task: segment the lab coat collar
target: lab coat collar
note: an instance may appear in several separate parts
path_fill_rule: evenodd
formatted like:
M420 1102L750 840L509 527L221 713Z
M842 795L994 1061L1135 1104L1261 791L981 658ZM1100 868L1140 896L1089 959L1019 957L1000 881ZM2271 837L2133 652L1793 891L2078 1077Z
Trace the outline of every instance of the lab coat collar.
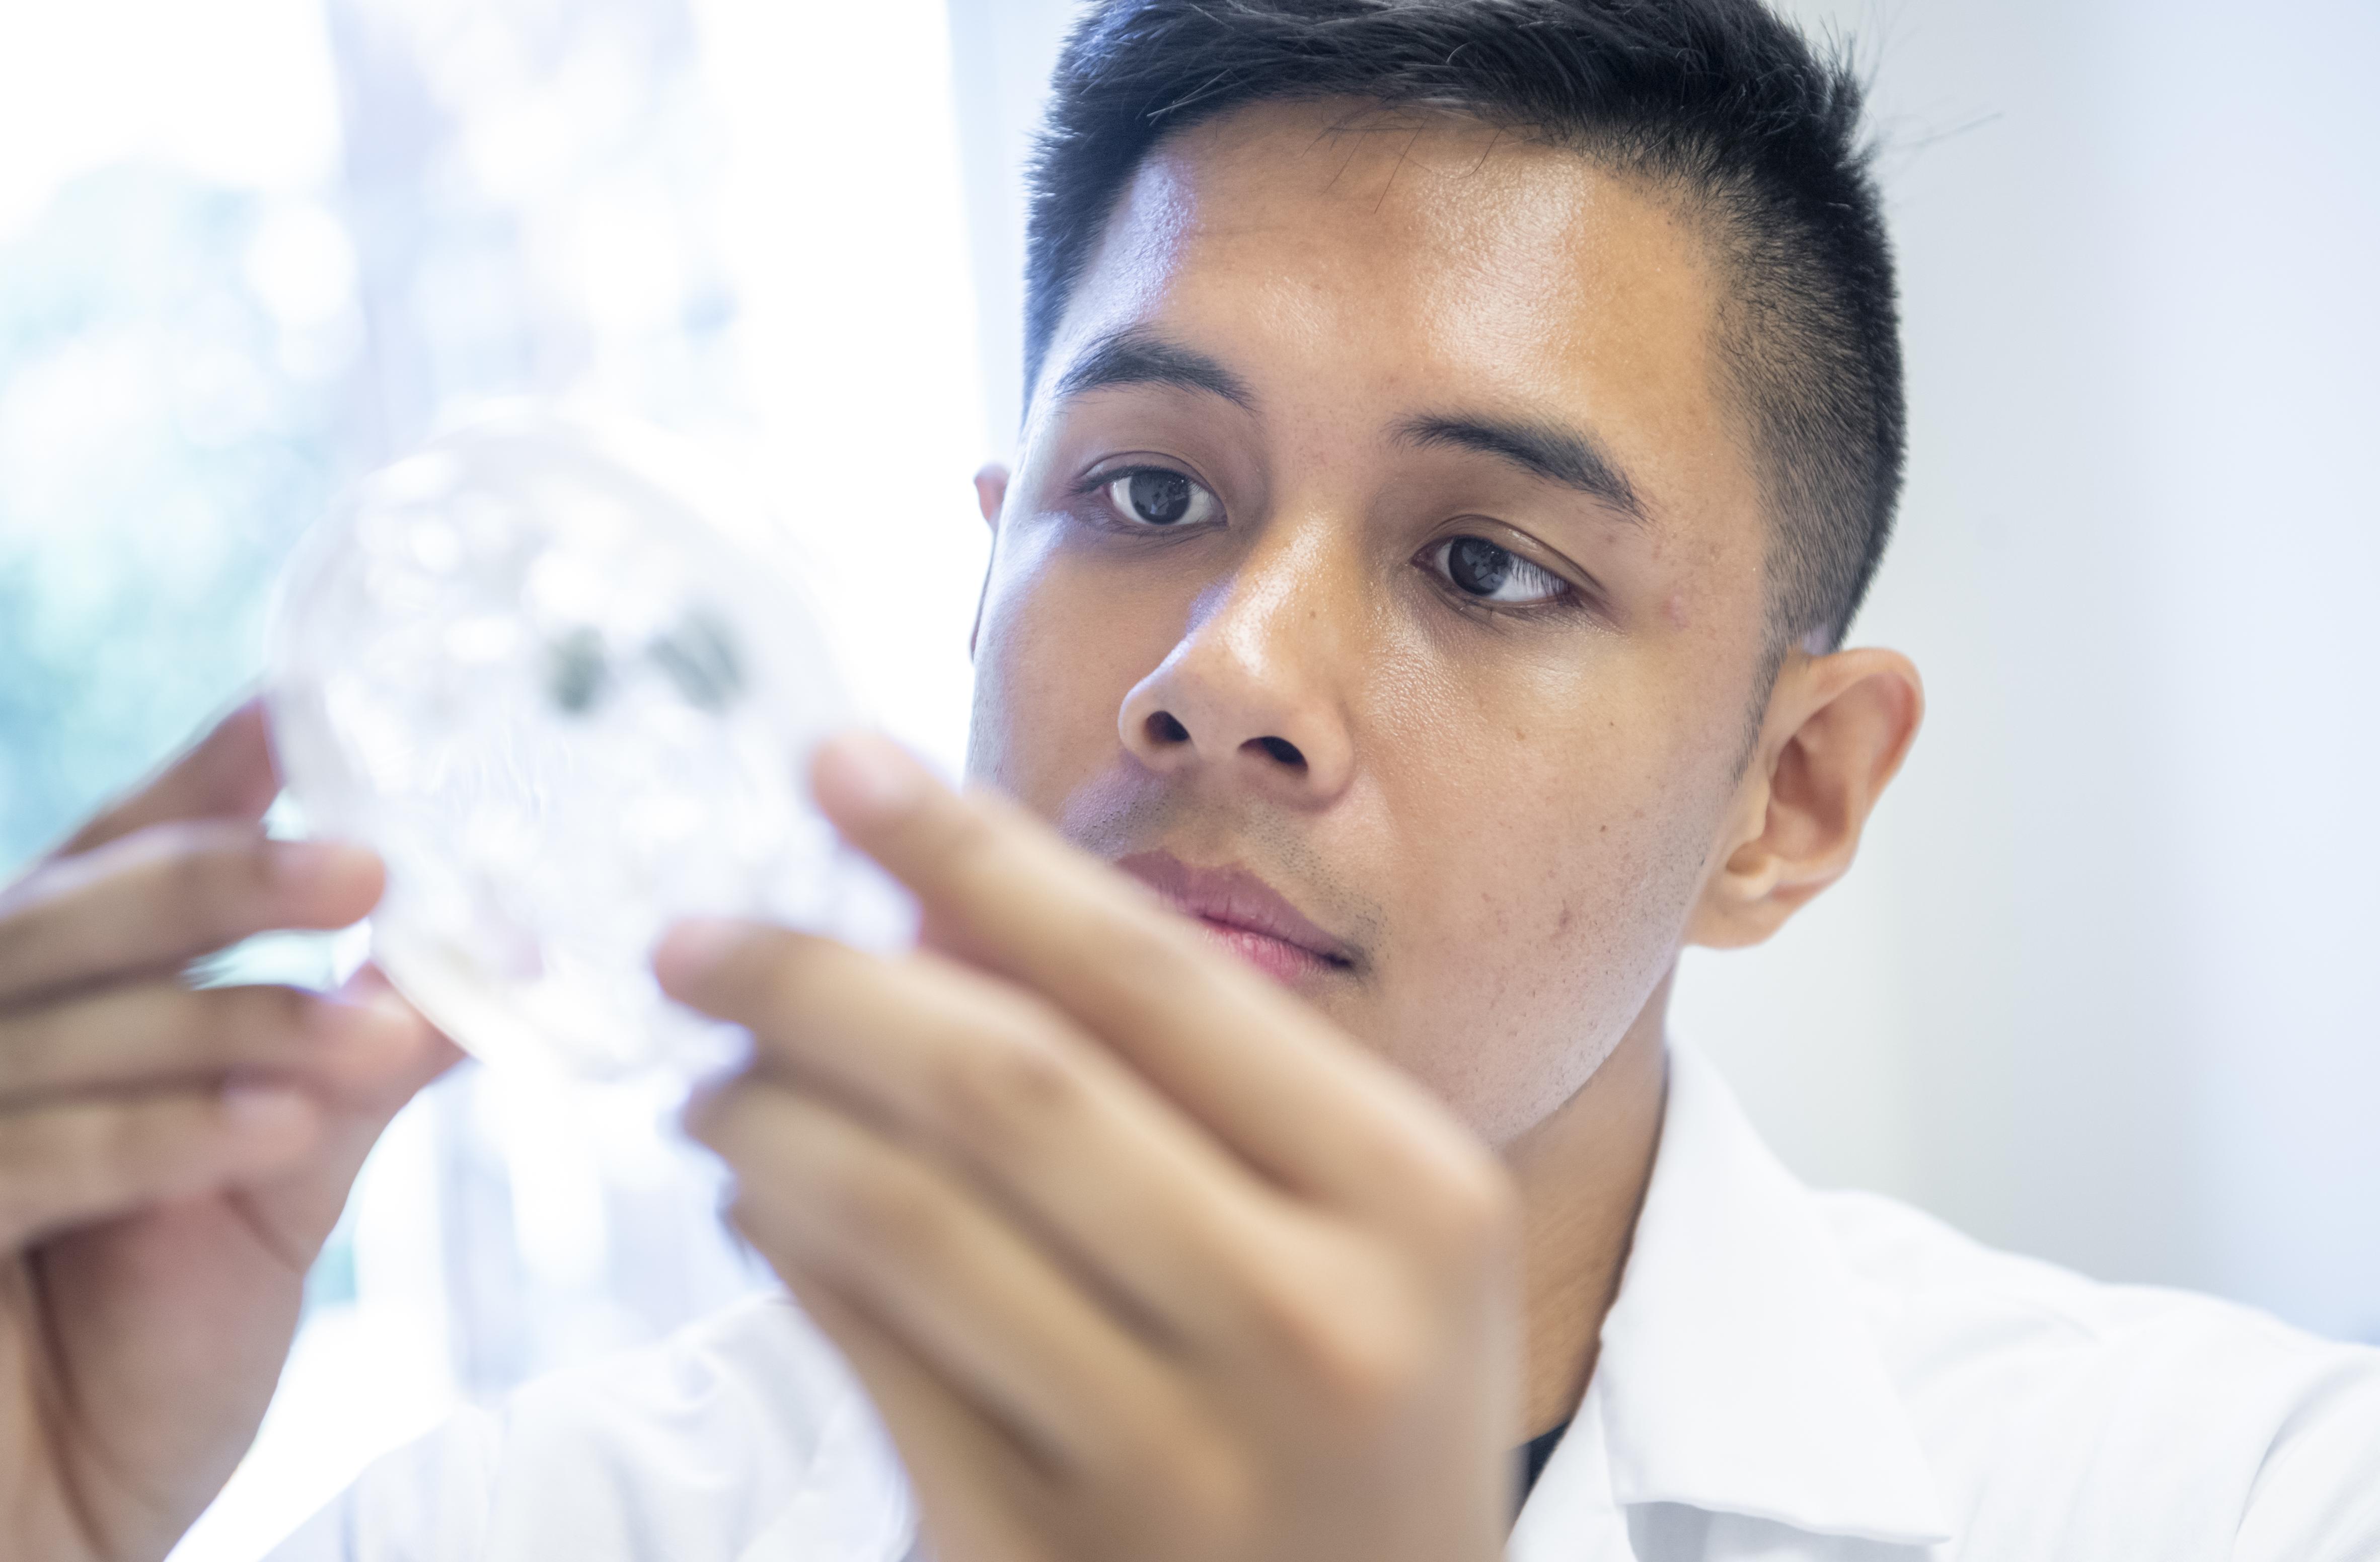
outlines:
M1581 1416L1595 1415L1608 1457L1610 1499L1621 1508L1670 1503L1769 1520L1816 1533L1919 1546L1949 1536L1933 1476L1852 1291L1852 1282L1810 1195L1763 1144L1714 1069L1693 1049L1673 1041L1662 1137L1618 1294L1602 1328L1598 1363Z

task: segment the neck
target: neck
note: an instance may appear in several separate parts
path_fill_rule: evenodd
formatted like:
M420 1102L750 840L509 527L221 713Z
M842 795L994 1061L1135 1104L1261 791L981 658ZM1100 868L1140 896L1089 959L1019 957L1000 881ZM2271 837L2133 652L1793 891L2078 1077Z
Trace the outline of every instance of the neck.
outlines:
M1658 1143L1667 1077L1663 1035L1671 978L1666 975L1617 1047L1574 1096L1508 1147L1505 1158L1521 1189L1524 1211L1524 1355L1523 1441L1550 1429L1573 1415L1593 1372L1602 1322L1616 1294Z

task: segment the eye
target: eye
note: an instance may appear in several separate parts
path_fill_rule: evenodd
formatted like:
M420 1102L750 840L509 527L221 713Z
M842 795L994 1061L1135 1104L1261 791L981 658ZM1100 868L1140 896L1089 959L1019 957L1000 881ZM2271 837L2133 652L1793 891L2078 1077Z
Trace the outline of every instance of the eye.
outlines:
M1165 468L1146 467L1116 475L1102 484L1109 502L1121 515L1141 525L1166 527L1204 523L1215 518L1220 505L1211 491L1183 473Z
M1517 554L1482 538L1466 536L1450 539L1433 547L1428 555L1431 565L1454 587L1468 596L1486 601L1512 605L1548 602L1568 594L1572 588L1567 582Z

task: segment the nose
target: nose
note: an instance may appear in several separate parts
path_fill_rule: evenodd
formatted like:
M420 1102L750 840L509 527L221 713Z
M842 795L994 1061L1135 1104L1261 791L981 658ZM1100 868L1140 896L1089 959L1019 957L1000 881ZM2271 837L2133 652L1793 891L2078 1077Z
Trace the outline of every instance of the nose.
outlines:
M1342 793L1352 779L1354 753L1342 692L1349 648L1347 621L1331 601L1322 560L1249 560L1237 574L1213 587L1194 604L1184 634L1160 665L1129 692L1118 716L1120 740L1144 765L1161 773L1201 771L1288 806L1320 807Z

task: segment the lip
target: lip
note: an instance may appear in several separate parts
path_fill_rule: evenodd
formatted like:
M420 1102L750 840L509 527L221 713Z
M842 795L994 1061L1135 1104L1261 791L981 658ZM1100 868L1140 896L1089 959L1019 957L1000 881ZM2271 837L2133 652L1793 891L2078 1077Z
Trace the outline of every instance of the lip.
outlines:
M1235 866L1202 867L1186 865L1166 851L1151 851L1121 858L1115 866L1152 888L1169 905L1201 923L1228 948L1275 978L1290 983L1332 971L1344 971L1355 964L1355 951L1318 926L1255 873Z

